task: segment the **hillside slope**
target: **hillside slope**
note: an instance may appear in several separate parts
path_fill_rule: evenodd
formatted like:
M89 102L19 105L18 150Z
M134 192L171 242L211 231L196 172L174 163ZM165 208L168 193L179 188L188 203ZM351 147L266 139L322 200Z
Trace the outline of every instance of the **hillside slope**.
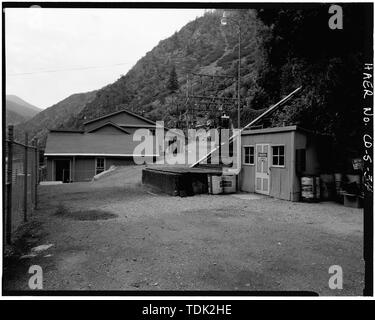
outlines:
M13 102L18 104L19 105L26 107L33 110L37 112L41 112L39 111L43 110L31 104L26 101L15 95L8 94L7 96L6 94L6 99Z
M5 119L6 121L6 125L11 125L9 124L16 125L20 123L24 122L28 120L29 119L23 116L18 113L11 110L6 109Z
M116 110L120 104L125 104L130 109L154 120L165 120L168 125L173 126L177 119L176 109L178 105L180 112L184 107L184 101L186 81L188 73L202 73L228 75L235 77L229 80L220 80L218 94L234 98L236 94L236 82L238 59L238 34L235 25L221 26L220 21L222 14L221 9L213 12L209 12L189 23L170 37L159 42L159 44L138 61L130 71L115 82L99 90L96 96L76 117L72 116L67 123L72 127L80 127L85 119L90 119ZM262 56L259 52L260 46L257 35L262 27L253 10L243 10L239 12L232 12L233 18L243 22L241 71L242 79L241 92L245 106L249 106L253 95L254 86L262 63ZM178 93L172 93L168 88L168 81L172 68L176 69L179 85ZM206 84L195 84L196 93L202 93ZM236 110L225 110L229 113Z
M42 110L32 105L20 98L14 95L6 95L6 123L7 125L11 124L15 125L30 119Z

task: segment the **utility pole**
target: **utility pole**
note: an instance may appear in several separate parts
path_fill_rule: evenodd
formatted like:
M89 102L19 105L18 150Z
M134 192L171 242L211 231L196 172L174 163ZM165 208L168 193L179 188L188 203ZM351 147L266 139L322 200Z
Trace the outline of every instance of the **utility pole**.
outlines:
M241 27L239 23L238 26L238 72L237 91L237 97L238 101L237 112L237 126L239 130L241 128L240 115L240 109L241 105L240 98L240 89L241 69Z
M240 108L241 104L240 97L240 87L241 81L240 83L241 73L241 25L240 21L238 21L232 18L227 16L226 12L224 10L223 16L221 20L221 25L225 26L226 24L227 26L228 21L233 22L233 24L237 27L238 35L238 65L237 86L237 128L239 129L241 128L240 119Z

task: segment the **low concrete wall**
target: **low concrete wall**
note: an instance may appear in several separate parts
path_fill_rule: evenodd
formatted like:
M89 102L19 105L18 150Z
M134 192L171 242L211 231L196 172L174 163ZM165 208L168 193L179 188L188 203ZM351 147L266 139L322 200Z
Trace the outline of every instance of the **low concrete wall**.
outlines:
M171 172L147 168L142 170L142 183L150 186L158 190L170 195L175 196L192 196L196 194L208 193L208 189L207 174L201 174L186 172L181 173L175 172Z

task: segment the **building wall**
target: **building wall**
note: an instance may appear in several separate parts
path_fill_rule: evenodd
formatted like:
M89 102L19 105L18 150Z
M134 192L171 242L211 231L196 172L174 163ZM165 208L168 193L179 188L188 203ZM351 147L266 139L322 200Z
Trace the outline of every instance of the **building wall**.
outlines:
M76 157L76 170L75 181L90 181L94 177L95 173L96 157ZM133 157L105 157L105 170L108 170L112 166L121 166L134 165Z
M94 128L110 121L118 125L124 124L137 125L141 125L139 126L145 125L149 125L151 124L138 118L128 114L124 112L125 113L121 113L111 116L112 117L107 117L91 123L85 125L85 130L90 130Z
M75 157L75 161L74 176L73 180L76 181L90 181L93 177L95 174L95 158L91 157Z
M106 170L110 168L112 165L117 166L121 166L134 165L133 157L128 157L124 158L107 158L106 161Z
M53 167L52 159L50 158L46 158L47 173L46 177L47 181L53 181L54 179L52 171Z
M122 131L115 127L110 125L108 125L89 133L92 134L121 134L119 135L127 134L123 131ZM130 132L127 130L126 130L126 131Z
M128 132L129 132L130 135L133 135L136 130L140 129L140 128L134 127L129 127L123 126L122 128ZM142 129L149 129L147 128L141 128Z
M301 177L304 175L320 175L320 161L318 157L318 144L317 139L314 135L310 134L305 134L297 131L295 134L295 149L306 149L306 168L305 172L301 173L296 173L295 175L293 187L293 194L296 199L300 199L301 187Z
M272 148L270 151L270 196L287 200L293 200L292 194L293 186L293 175L294 165L292 166L292 154L293 136L292 132L279 132L281 133L276 133L249 135L243 135L241 138L242 152L242 157L244 157L243 146L261 144L261 143L273 145L284 145L285 149L285 166L281 168L272 166ZM256 165L244 165L242 160L242 167L240 175L240 186L242 191L251 192L255 192L255 173ZM255 162L256 160L256 153L255 155Z
M82 157L76 156L73 161L73 157L47 157L47 181L52 181L56 179L53 172L53 161L57 159L63 159L71 158L72 167L74 162L75 165L71 173L72 178L75 182L82 181L91 181L95 174L96 157ZM105 170L108 170L112 165L116 166L120 166L135 165L132 157L105 157Z

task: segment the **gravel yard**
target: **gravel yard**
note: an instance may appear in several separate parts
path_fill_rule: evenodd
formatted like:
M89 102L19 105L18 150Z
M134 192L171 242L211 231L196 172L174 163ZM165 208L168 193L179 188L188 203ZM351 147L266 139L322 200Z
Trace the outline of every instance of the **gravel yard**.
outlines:
M236 291L263 290L302 290L313 291L322 295L362 295L364 274L363 251L363 211L328 202L315 204L295 203L249 194L223 195L201 195L183 198L156 193L140 184L141 167L128 167L117 170L110 175L94 182L39 187L40 205L31 222L20 231L16 246L18 255L8 258L4 286L7 290L28 290L28 269L30 265L41 265L44 277L44 289L51 290L230 290ZM331 265L340 265L343 270L343 290L331 290L328 285L330 275L327 271ZM54 244L50 248L34 256L18 257L29 253L31 248L43 244Z

